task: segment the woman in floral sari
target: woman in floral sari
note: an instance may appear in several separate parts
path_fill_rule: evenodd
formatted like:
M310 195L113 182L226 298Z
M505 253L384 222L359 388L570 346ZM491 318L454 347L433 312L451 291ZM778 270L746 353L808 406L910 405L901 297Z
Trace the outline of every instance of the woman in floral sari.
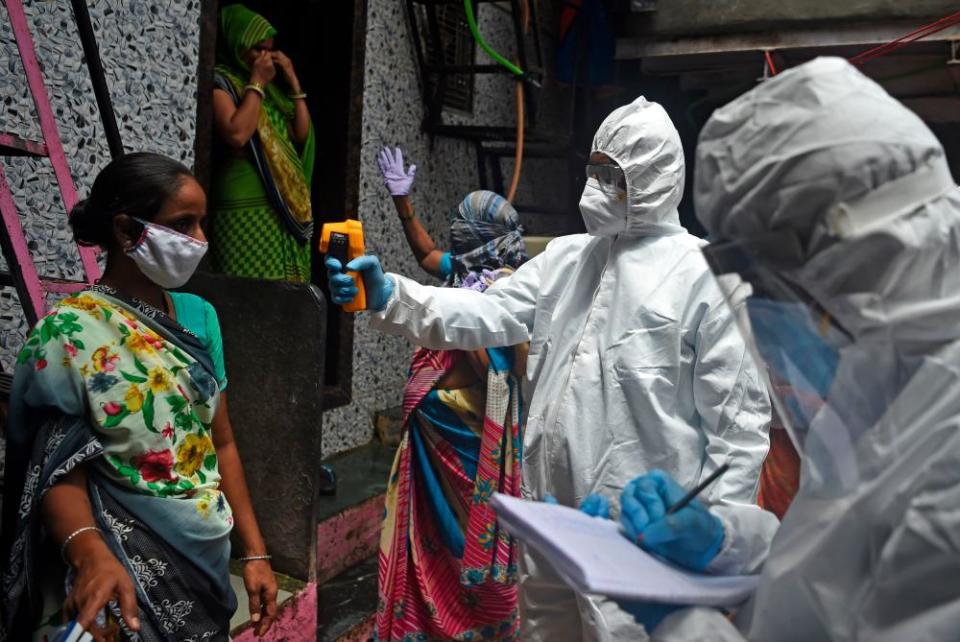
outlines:
M76 240L107 249L107 268L98 286L65 299L33 328L19 357L12 394L8 431L7 500L4 504L3 625L8 640L43 640L64 621L73 618L97 640L227 640L230 619L237 605L229 581L230 531L236 529L245 562L244 577L254 619L262 633L271 622L275 609L276 585L249 498L226 407L222 345L215 310L199 297L165 291L187 281L207 247L200 225L207 209L203 190L183 165L154 154L132 154L115 159L98 175L89 198L70 213Z
M518 381L525 367L526 345L473 352L420 350L414 355L404 396L404 432L389 481L379 563L379 599L376 634L380 642L426 640L514 640L517 634L516 548L512 538L500 530L489 502L494 492L520 495L521 403ZM504 198L491 192L480 191L469 194L452 214L450 253L440 253L413 215L409 200L396 203L414 253L423 265L449 266L446 274L437 269L450 286L484 290L499 278L506 277L527 258L515 210Z
M275 29L261 16L239 4L221 8L213 106L215 127L221 146L212 189L212 218L211 233L213 262L215 269L234 276L302 282L310 279L311 236L313 225L310 191L314 159L314 134L304 94L290 58L274 48ZM275 79L278 69L283 77L283 89Z

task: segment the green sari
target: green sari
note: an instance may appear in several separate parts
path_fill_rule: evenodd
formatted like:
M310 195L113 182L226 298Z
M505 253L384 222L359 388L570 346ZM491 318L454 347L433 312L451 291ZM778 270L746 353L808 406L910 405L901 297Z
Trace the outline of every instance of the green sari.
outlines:
M290 138L289 127L295 112L294 102L273 83L266 86L256 132L240 155L224 154L215 172L211 194L211 253L214 269L233 276L300 282L309 281L313 221L310 197L310 189L315 153L315 140L312 125L302 149L298 151ZM229 94L239 106L249 74L249 68L243 60L243 54L254 45L275 35L276 31L264 18L240 5L231 5L220 11L220 43L214 85Z

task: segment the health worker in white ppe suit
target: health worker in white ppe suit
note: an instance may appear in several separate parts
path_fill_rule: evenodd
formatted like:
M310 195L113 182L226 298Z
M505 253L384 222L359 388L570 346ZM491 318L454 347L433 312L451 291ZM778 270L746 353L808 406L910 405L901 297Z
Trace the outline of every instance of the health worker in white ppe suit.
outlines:
M952 177L941 145L922 120L842 59L822 58L782 73L714 113L699 138L695 184L698 216L716 240L706 252L714 272L748 282L751 288L743 324L771 377L776 404L802 458L800 488L762 562L761 587L731 623L715 609L689 609L669 615L653 633L658 640L858 641L955 640L960 636L960 216L960 191ZM770 524L742 519L737 526L762 531Z
M596 134L580 209L589 233L555 239L541 254L483 293L425 286L395 274L384 275L376 257L361 257L347 266L364 272L372 326L434 349L473 349L531 342L527 368L530 399L523 451L523 493L539 500L549 493L566 505L578 505L587 494L597 492L616 502L626 481L655 466L692 486L725 462L732 467L708 493L730 533L755 499L760 468L768 449L769 401L763 381L746 348L720 290L701 253L703 242L681 227L677 210L684 184L684 159L678 134L663 108L641 98L612 112ZM520 608L525 641L604 640L643 640L643 628L610 600L578 598L542 559L526 552L521 562ZM738 573L754 542L721 536L709 571ZM356 290L335 260L328 262L334 302L351 301Z

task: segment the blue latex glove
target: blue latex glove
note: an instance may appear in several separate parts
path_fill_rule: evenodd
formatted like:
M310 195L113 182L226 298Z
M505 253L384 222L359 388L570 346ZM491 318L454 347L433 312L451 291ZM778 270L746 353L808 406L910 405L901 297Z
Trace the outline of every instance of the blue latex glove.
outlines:
M666 517L666 510L686 495L686 490L676 483L671 476L661 470L654 470L629 482L624 489L621 500L621 521L629 537L644 549L679 565L701 573L719 552L722 546L725 534L722 522L699 501L695 499L682 509Z
M610 504L608 499L604 496L597 494L589 494L581 503L580 510L589 516L605 519L610 519Z
M618 600L617 603L620 607L631 614L638 623L642 624L648 633L652 633L663 619L675 611L688 608L686 605L666 604L647 602L627 602Z
M551 493L546 493L543 497L542 501L545 503L555 505L559 505L558 501Z
M380 311L385 308L392 294L394 286L393 281L384 274L379 259L371 254L354 259L346 265L346 269L350 271L357 271L362 275L366 292L366 310ZM358 292L352 278L345 273L340 262L334 258L327 258L325 262L328 273L328 279L332 301L338 305L343 305L353 301Z
M403 153L399 147L392 150L385 145L378 154L377 162L386 187L392 196L404 196L410 193L415 179L416 165L410 165L408 169L404 168Z
M618 601L618 605L633 616L648 632L652 632L665 617L675 611L686 607L682 605L676 605L653 603ZM610 515L610 502L605 496L597 494L589 494L582 502L580 507L581 511L593 517L609 519Z

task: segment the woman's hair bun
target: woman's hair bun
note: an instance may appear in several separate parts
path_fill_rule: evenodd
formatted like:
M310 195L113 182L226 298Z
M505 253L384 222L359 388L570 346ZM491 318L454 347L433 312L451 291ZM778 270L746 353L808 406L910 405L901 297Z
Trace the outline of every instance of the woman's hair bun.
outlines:
M70 212L69 221L78 244L88 246L98 246L109 250L113 237L113 218L121 213L147 221L152 220L167 200L176 193L185 177L191 176L190 170L177 161L158 154L140 152L123 155L111 161L98 175L90 191L89 198L78 201Z
M105 247L109 241L109 233L112 226L112 219L104 221L93 214L89 199L80 199L70 211L68 219L77 243L86 246L98 246Z
M88 201L88 199L79 199L71 210L68 217L72 220L75 218L82 218L84 214Z

